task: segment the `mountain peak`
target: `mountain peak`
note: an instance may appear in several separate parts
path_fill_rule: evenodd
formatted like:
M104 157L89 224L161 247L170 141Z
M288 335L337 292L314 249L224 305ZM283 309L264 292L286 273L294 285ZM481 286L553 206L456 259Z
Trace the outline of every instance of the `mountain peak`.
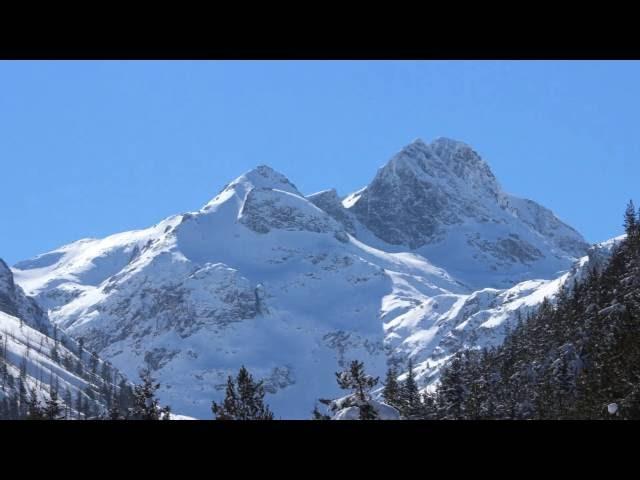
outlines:
M429 143L425 142L420 136L414 139L407 145L403 148L407 148L411 146L425 147L433 149L439 148L441 149L446 147L450 149L461 148L471 148L468 144L462 141L446 137L440 136L442 137L437 137Z
M300 196L302 195L297 188L286 176L267 165L262 164L246 172L231 182L224 186L221 192L204 207L204 210L209 210L220 204L236 194L243 199L252 189L280 190Z
M467 143L444 137L440 137L427 144L419 138L404 147L384 166L379 170L376 180L384 179L398 185L426 181L430 183L448 183L453 182L466 184L475 190L488 192L493 198L502 190L488 165Z
M437 137L432 141L431 145L435 147L440 145L444 146L457 147L465 147L470 148L469 145L462 141L453 139L448 137Z
M421 252L440 257L455 245L464 244L470 258L448 266L456 270L485 269L489 265L497 270L516 265L529 268L528 264L538 261L563 267L571 257L580 256L584 251L584 241L578 233L555 218L552 213L534 203L529 204L503 192L489 166L472 147L463 142L441 136L427 144L418 139L407 145L382 167L368 187L343 205L378 238L391 245L405 245L412 249L424 248Z
M240 184L248 185L252 188L275 189L281 190L300 195L300 193L292 182L283 174L266 165L260 165L245 173L229 184L226 188L234 187Z

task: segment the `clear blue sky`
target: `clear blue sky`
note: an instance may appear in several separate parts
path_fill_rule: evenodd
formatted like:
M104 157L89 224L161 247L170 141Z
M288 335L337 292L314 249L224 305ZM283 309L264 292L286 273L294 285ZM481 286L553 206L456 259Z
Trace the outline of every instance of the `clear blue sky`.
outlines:
M469 142L488 162L506 191L538 201L583 233L589 241L600 241L621 233L621 215L629 197L640 201L640 62L517 61L437 62L268 61L228 62L22 62L0 61L0 256L10 264L84 237L96 237L152 225L166 216L200 208L226 183L257 164L267 164L285 174L306 194L334 186L342 196L368 183L378 167L403 146L418 136L428 141L441 135Z

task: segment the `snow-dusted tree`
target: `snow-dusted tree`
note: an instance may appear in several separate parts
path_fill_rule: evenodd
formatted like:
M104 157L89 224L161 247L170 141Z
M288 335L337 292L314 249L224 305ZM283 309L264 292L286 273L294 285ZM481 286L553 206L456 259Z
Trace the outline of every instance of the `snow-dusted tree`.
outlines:
M420 415L421 405L420 395L413 368L413 360L409 358L407 378L402 383L400 390L400 410L404 418L410 419L415 418Z
M127 412L133 407L134 399L134 393L132 388L130 384L122 377L117 388L117 395L113 402L116 403L119 408L122 412Z
M354 359L346 370L336 373L337 381L340 388L350 391L348 395L334 400L320 399L320 403L327 405L328 415L320 413L316 407L313 413L315 419L350 420L400 420L399 411L394 407L372 399L371 391L378 383L378 378L366 374L364 370L364 364Z
M27 411L26 418L29 420L45 420L46 418L44 410L42 404L38 398L36 392L32 389L30 392L30 396L27 402Z
M439 390L439 414L442 419L462 419L462 407L464 399L464 391L462 365L462 354L456 354L451 362L441 375Z
M386 403L397 408L401 407L401 386L397 379L398 373L395 367L391 366L387 371L383 390L382 395Z
M343 403L343 407L350 406L356 406L359 410L359 418L362 420L374 420L378 418L377 413L370 403L371 398L370 391L378 384L379 378L366 374L364 370L364 366L363 362L355 360L350 363L349 369L340 372L336 372L337 381L340 388L351 391L352 392L347 401Z
M84 338L79 336L77 344L78 348L78 357L80 360L81 361L82 359L84 347Z
M225 399L220 405L213 400L211 408L216 420L273 420L273 414L264 402L265 390L264 391L263 381L254 381L253 377L244 366L242 366L235 380L230 376L228 376Z
M90 353L89 362L89 368L92 374L95 375L97 374L97 368L99 363L98 358L98 356L94 353Z
M70 390L68 386L67 386L65 390L64 399L65 419L66 417L67 419L71 418L71 409L73 401L72 400L72 395Z
M632 200L630 200L625 211L624 220L624 228L630 242L635 242L638 234L639 230L638 220L636 216L636 212L634 204Z
M139 374L142 383L134 387L133 396L133 406L130 410L129 418L133 420L170 420L170 406L161 407L159 401L156 397L156 392L160 387L160 383L156 383L148 369L142 369Z
M50 398L46 400L45 405L42 412L45 419L50 420L59 420L65 418L63 414L63 408L61 403L58 397L57 391L53 389L50 394Z

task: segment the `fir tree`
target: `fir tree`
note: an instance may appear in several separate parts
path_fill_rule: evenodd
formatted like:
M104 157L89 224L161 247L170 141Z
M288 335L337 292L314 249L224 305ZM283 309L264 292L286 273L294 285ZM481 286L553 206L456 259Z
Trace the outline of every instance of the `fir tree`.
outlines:
M134 387L133 396L133 405L130 417L133 420L170 420L170 406L160 407L159 401L156 397L156 392L160 387L160 383L156 383L148 369L142 369L139 374L142 383Z
M65 418L70 420L71 416L71 408L73 400L72 399L72 395L70 390L68 386L67 386L65 390L64 399Z
M407 377L402 384L400 391L400 411L403 417L408 419L415 418L420 414L421 405L419 389L415 377L413 365L413 360L409 358Z
M448 367L441 376L441 381L438 393L439 393L439 414L442 419L462 419L462 405L464 401L464 390L463 381L462 362L460 354L456 354Z
M402 401L401 398L401 387L397 380L398 373L396 369L392 365L387 371L382 394L384 399L387 404L399 409L401 406Z
M43 416L48 420L59 420L64 418L62 405L58 398L57 390L52 390L50 394L50 398L45 402L45 405L42 411Z
M27 411L26 418L29 420L45 420L46 418L45 412L43 407L40 401L37 396L36 392L32 389L30 392L30 396L27 402Z
M359 416L361 420L373 420L377 419L377 414L370 403L371 398L370 392L378 383L379 379L366 374L364 370L364 366L363 362L355 360L350 363L349 369L336 373L337 381L340 388L352 391L349 400L349 406L357 406L359 409Z
M632 243L636 242L639 231L639 227L638 220L636 217L636 210L634 204L632 200L630 200L625 211L624 219L624 223L625 233L627 234L628 240Z
M273 420L273 414L264 402L265 390L263 385L263 381L256 382L246 368L242 366L235 380L230 376L228 377L225 398L220 405L213 400L211 408L216 420Z

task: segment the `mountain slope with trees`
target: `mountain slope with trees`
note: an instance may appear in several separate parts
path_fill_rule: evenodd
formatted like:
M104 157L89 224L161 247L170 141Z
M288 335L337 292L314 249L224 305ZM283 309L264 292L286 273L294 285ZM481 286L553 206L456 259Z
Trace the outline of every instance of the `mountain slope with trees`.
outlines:
M50 420L95 418L105 415L107 411L118 406L122 409L130 408L133 398L132 386L119 371L108 362L104 361L86 347L82 338L74 339L49 321L47 314L15 284L10 268L0 259L0 419L46 419Z
M626 236L615 245L609 263L600 271L592 267L586 279L561 289L554 304L546 299L536 312L522 321L507 335L504 343L497 348L459 352L443 373L437 393L436 417L444 419L640 419L640 211L637 215L631 201L625 213Z

